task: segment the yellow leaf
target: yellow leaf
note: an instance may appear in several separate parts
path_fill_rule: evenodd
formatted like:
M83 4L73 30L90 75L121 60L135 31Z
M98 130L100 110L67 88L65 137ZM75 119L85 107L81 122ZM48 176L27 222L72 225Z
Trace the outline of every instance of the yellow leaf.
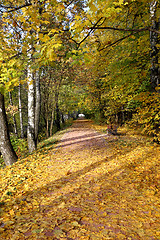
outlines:
M10 215L13 216L15 214L13 209L9 211Z
M45 35L42 40L42 41L46 42L51 39L50 38L48 35Z
M96 6L92 3L89 3L90 10L94 12L98 11L97 10Z
M122 5L124 1L125 0L119 0L119 4Z

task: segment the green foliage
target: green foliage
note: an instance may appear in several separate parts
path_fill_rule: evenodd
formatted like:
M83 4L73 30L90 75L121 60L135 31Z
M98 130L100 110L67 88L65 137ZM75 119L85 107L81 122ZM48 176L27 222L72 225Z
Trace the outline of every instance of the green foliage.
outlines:
M24 157L26 155L28 147L27 149L27 140L25 139L18 138L13 134L12 133L10 137L12 145L16 153L19 158L22 157Z

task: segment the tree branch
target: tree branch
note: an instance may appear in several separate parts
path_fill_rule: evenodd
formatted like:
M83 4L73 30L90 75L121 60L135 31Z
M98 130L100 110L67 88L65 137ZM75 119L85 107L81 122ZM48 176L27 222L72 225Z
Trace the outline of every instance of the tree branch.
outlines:
M76 44L78 44L78 48L80 46L82 42L84 42L93 31L98 29L107 30L123 31L128 32L132 32L132 33L112 43L101 49L98 50L101 51L120 42L121 41L129 37L135 33L137 32L148 31L154 32L160 34L160 31L155 30L149 27L142 28L138 29L126 29L122 28L110 27L105 27L97 26L99 22L103 19L103 17L98 20L98 21L94 26L89 28L90 30L89 32L84 39L80 40L82 41Z
M11 56L12 57L9 57L3 60L3 63L5 63L10 60L17 57L21 56L21 55L24 53L20 52L16 54ZM31 48L26 51L27 53L33 49Z
M146 27L138 29L126 29L122 28L108 27L103 27L97 26L99 27L92 26L94 27L90 27L89 29L94 30L100 29L103 30L113 30L120 31L131 32L135 32L150 31L155 32L159 34L160 34L160 32L153 29L149 27Z
M107 48L119 43L120 42L129 37L134 34L132 34L132 33L124 37L119 39L112 43L98 50L101 51L105 49L107 49Z
M123 31L132 32L139 32L149 30L149 28L147 27L139 29L126 29L122 28L108 27L94 27L94 26L89 29L94 29L109 30Z
M98 24L103 18L102 16L94 25L91 29L90 27L90 30L86 36L86 37L83 38L78 44L78 49L79 47L91 34L95 29Z
M6 6L0 5L0 7L6 9L11 9L6 11L8 13L15 11L16 11L25 7L30 6L33 4L31 3L27 3L18 7Z

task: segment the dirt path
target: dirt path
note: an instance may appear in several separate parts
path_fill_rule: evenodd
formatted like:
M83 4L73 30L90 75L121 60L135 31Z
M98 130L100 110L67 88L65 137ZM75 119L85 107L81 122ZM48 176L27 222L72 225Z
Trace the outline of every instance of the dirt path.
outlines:
M92 148L96 149L100 149L104 147L107 147L107 141L103 138L107 137L107 134L101 134L97 132L93 129L92 130L89 124L91 122L87 120L79 120L75 121L70 130L62 137L60 147L68 151L74 150L78 151L87 149L92 150Z
M142 150L138 147L129 152L129 150L124 154L116 152L116 147L110 141L115 140L105 134L97 133L91 126L91 122L86 120L79 120L74 122L73 126L65 133L57 147L48 152L42 165L43 171L40 172L38 176L39 181L33 179L32 185L33 185L32 191L28 191L16 201L22 202L22 207L18 209L17 218L13 216L10 230L7 230L7 237L1 239L22 240L28 239L31 240L41 239L56 240L153 240L160 240L159 225L159 205L158 197L153 193L153 186L150 192L143 192L143 183L144 175L141 176L141 168L139 168L140 156L147 152L147 148ZM147 162L147 166L143 165L143 169L149 166Z
M51 228L47 230L45 236L48 236L48 239L75 240L106 240L108 239L113 240L120 239L136 240L141 239L145 240L158 239L156 236L157 223L153 223L155 228L152 232L150 229L151 224L149 212L152 208L149 201L144 199L138 191L136 191L131 180L130 171L126 168L127 164L123 159L119 162L117 158L114 158L114 154L108 146L108 141L109 137L105 134L101 134L92 129L88 120L77 120L66 134L63 137L59 145L58 152L60 156L59 165L54 172L55 176L62 168L63 174L56 182L54 187L58 190L53 192L53 183L51 186L50 196L54 199L50 207L49 216L52 225L54 219L55 228Z

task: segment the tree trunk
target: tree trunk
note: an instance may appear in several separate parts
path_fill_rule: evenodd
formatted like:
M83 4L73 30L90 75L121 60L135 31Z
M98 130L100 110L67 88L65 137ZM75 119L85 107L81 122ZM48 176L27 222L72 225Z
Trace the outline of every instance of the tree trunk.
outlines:
M39 73L37 70L35 77L35 142L37 147L38 139L39 126L40 114L41 98L40 91L40 80Z
M47 115L46 122L46 138L49 138L49 120Z
M121 110L122 118L121 119L121 123L125 123L125 118L124 107L122 105Z
M119 119L118 114L115 114L115 124L118 125Z
M58 101L58 95L56 92L55 97L55 102L56 108L55 106L56 116L56 124L57 130L60 130L61 129L60 124L60 113Z
M51 122L50 127L50 136L52 136L53 132L53 126L55 115L55 109L53 109L52 112Z
M21 138L24 138L24 133L23 124L22 109L21 94L21 84L19 84L18 89L18 94L19 106L19 110L20 124Z
M61 111L61 119L63 125L65 122L63 113Z
M150 31L150 43L151 49L150 53L151 59L151 66L150 71L151 87L152 91L155 91L155 88L159 86L160 81L158 61L158 55L159 49L158 51L157 44L159 43L158 34L157 32L153 32L159 30L160 20L156 20L156 10L158 2L158 1L153 0L150 4L150 8L151 24L152 24L151 29L154 30L154 31Z
M6 114L4 102L4 95L0 93L0 150L2 154L5 165L8 166L12 164L17 161L17 157L18 158L11 144L8 130L8 126Z
M14 132L16 136L18 136L17 125L16 120L14 115L12 116L13 118ZM13 107L12 95L10 91L9 93L10 105Z
M35 122L34 105L34 94L35 94L34 90L34 86L33 75L28 66L28 122L27 135L28 145L28 149L30 153L34 151L36 149L35 138Z

